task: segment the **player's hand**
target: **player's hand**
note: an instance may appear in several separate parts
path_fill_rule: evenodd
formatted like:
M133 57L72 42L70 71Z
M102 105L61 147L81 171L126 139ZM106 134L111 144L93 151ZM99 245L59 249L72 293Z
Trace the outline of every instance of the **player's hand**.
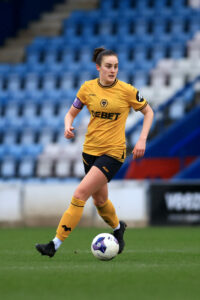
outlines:
M70 139L75 137L73 136L75 136L73 132L74 128L75 127L68 127L70 128L65 128L64 135L66 139Z
M144 155L146 147L146 140L144 139L139 139L134 148L132 152L133 154L133 159L135 159L142 158Z

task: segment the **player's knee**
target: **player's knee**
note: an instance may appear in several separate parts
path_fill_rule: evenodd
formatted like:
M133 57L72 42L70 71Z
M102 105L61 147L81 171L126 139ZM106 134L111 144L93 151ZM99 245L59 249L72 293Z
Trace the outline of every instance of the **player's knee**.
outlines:
M94 205L98 207L99 206L105 205L104 204L107 200L107 198L106 198L101 195L92 195L93 199Z
M78 199L85 201L87 201L87 199L88 199L90 195L88 195L88 191L84 188L82 188L78 187L75 191L73 196Z

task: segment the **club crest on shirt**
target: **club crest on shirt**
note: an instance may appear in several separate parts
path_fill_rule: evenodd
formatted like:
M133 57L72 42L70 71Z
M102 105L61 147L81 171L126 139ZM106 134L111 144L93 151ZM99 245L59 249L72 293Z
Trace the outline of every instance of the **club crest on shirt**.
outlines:
M100 105L103 107L105 107L109 104L108 103L107 99L103 99L100 101Z
M136 98L138 102L143 102L144 100L143 96L141 96L139 91L137 91Z

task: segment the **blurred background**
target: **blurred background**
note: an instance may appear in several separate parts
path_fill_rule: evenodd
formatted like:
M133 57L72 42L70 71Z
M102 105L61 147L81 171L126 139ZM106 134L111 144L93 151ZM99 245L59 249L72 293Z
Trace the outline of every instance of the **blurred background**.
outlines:
M142 114L131 111L128 118L126 127L127 147L127 158L123 166L109 186L109 196L115 206L119 216L128 222L129 226L172 225L189 225L200 224L200 41L200 0L42 0L0 0L0 226L32 226L57 224L58 220L70 201L75 188L84 175L81 153L84 136L90 116L85 107L74 121L76 137L72 140L65 140L64 135L64 116L71 105L81 84L98 76L94 65L91 61L94 48L102 46L117 52L119 59L119 71L118 78L135 86L147 100L154 110L155 117L148 141L146 153L143 159L133 161L130 154L139 136L142 124ZM93 206L92 201L88 201L81 224L87 226L103 226Z

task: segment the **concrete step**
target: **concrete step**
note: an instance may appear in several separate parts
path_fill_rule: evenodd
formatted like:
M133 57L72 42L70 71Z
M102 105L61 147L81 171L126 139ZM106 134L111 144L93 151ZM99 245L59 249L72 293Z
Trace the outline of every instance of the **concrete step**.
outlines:
M62 21L69 17L70 13L74 10L78 10L83 9L87 10L96 8L98 4L98 0L66 0L66 2L61 4L56 5L54 11L49 13L44 13L41 17L39 21L33 22L29 25L28 29L20 30L16 37L7 39L4 46L0 48L0 62L7 63L18 63L24 60L25 52L25 47L37 36L47 36L51 37L60 35L62 28Z

